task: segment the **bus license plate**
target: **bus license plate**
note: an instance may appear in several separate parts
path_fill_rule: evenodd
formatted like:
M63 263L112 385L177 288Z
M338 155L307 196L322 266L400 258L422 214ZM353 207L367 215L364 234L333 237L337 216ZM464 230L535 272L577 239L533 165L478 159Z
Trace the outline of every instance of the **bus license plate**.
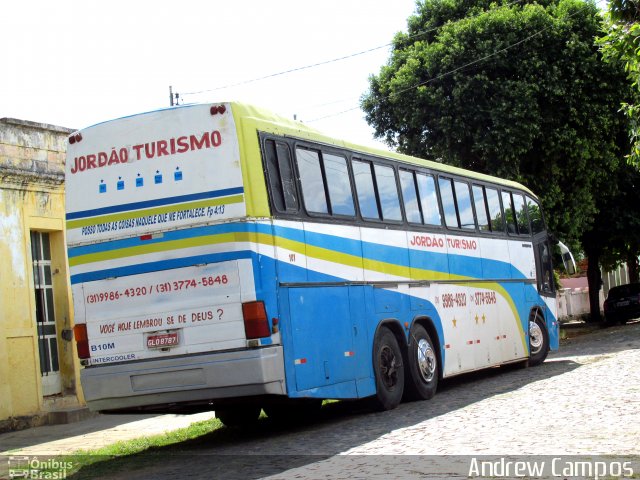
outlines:
M154 334L147 336L147 348L162 348L174 346L179 344L178 332L169 332L171 333Z

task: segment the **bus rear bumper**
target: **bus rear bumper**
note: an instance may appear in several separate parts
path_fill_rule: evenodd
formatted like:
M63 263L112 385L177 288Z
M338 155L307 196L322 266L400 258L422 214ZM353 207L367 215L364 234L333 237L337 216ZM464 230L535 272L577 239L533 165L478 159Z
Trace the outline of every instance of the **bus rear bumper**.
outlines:
M178 411L181 405L188 406L206 405L218 399L271 394L286 395L283 353L281 345L259 349L186 356L125 364L90 367L81 370L81 381L87 406L94 411L109 411L142 409L160 411Z

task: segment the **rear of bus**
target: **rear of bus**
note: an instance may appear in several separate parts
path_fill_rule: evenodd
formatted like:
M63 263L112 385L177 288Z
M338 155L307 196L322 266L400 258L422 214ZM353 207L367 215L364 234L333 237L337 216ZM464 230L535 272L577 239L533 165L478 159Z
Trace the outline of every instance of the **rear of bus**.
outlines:
M269 224L247 220L241 151L231 104L188 106L142 114L96 125L69 136L66 172L67 241L75 315L75 336L83 370L80 378L88 406L95 411L153 410L164 411L204 408L221 399L286 393L282 349L277 327L267 314L276 309L275 288L262 291L260 275L270 275L260 265L255 240Z

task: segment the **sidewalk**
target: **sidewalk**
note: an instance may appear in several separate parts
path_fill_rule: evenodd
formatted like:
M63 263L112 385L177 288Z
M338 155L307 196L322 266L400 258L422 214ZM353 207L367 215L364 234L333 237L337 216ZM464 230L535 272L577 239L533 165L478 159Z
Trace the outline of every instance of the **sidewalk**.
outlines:
M215 417L214 412L205 412L191 415L101 415L75 423L37 427L19 431L0 434L0 456L9 455L40 456L68 455L79 450L97 449L122 441L160 434L186 427L195 422L207 420Z

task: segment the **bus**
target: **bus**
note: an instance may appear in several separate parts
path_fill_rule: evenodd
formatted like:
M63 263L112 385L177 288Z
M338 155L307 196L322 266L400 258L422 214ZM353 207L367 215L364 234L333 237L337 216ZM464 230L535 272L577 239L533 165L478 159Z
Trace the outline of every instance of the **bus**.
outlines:
M559 334L551 250L553 245L537 197L522 184L434 162L357 145L327 136L304 124L243 103L228 102L174 107L106 122L70 134L66 166L66 218L68 253L75 315L74 335L82 368L81 382L88 407L100 412L179 412L212 410L228 426L257 419L262 409L275 418L317 407L323 399L369 399L376 409L393 409L404 399L430 399L442 378L505 364L538 365L559 345Z

